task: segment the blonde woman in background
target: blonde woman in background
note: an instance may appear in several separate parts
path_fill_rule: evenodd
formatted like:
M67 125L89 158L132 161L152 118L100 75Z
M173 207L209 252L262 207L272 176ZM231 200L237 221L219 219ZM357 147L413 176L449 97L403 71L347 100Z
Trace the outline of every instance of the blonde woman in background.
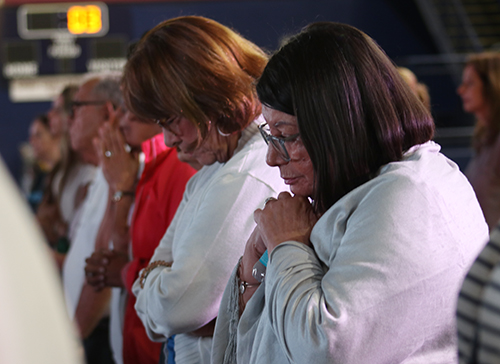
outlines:
M397 67L398 71L405 81L410 87L412 91L426 107L429 110L431 110L430 95L427 86L419 81L414 72L409 69L405 67Z

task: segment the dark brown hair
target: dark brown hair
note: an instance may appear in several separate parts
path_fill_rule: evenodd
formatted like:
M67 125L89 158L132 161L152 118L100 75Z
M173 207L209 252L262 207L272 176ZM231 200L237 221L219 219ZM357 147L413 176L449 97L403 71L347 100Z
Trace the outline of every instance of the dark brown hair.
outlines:
M315 175L314 198L318 212L324 212L342 197L374 176L380 167L390 162L401 160L404 152L414 145L429 141L433 136L434 124L430 114L399 75L395 67L385 54L369 36L354 27L337 23L322 22L311 24L285 44L270 60L257 86L259 97L263 104L270 107L297 117L300 135L313 164Z
M179 116L185 117L194 123L200 131L202 136L206 135L209 121L217 126L222 133L230 133L242 130L262 111L255 90L255 81L261 74L267 61L267 56L261 49L232 30L212 20L196 16L185 16L162 22L146 34L135 47L125 67L122 85L126 107L141 119L151 120Z
M46 130L50 131L50 121L47 115L48 114L40 114L33 120L36 121L40 121L40 122Z
M60 94L63 100L63 110L65 113L67 118L70 114L71 116L72 108L72 102L77 91L78 91L79 87L75 85L67 85L62 91Z

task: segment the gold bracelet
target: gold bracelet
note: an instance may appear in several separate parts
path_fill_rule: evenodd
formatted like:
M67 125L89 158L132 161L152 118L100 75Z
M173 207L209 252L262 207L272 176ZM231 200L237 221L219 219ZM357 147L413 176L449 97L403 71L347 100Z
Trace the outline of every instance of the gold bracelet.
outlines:
M150 263L147 267L142 270L139 280L140 286L142 290L144 288L144 284L147 277L152 270L160 266L166 267L170 267L172 266L172 262L168 262L162 260L156 261Z

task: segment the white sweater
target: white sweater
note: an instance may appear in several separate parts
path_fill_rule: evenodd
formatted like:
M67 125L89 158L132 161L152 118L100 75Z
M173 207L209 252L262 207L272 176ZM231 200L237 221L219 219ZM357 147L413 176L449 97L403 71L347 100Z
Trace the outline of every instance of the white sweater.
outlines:
M471 186L455 164L439 153L440 146L432 142L411 148L401 162L391 163L381 168L378 176L347 194L327 211L314 226L310 239L314 250L305 245L291 241L282 243L272 251L265 281L249 301L239 321L237 349L238 363L310 363L369 364L388 363L456 363L455 306L459 287L465 273L487 239L488 229ZM228 337L226 301L231 287L227 286L214 337L213 364L222 363Z

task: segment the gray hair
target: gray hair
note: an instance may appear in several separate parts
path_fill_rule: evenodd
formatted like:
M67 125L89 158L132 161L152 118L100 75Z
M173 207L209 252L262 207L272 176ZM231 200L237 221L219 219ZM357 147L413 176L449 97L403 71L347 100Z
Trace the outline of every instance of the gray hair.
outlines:
M122 74L118 72L108 72L100 74L91 77L99 80L97 84L93 87L92 94L98 99L106 101L110 101L115 107L120 107L123 103L123 99L121 89L120 87L121 83Z

